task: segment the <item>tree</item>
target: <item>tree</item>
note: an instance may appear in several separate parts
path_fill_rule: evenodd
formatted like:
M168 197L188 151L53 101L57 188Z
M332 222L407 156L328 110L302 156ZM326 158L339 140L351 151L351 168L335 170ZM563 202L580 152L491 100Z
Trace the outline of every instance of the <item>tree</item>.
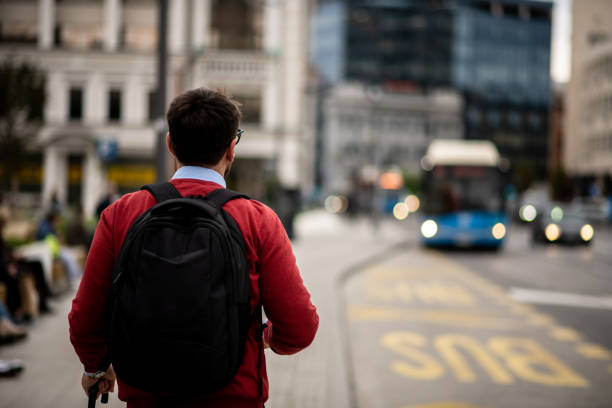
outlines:
M28 145L32 142L42 124L44 107L46 99L46 82L44 73L35 65L27 61L18 61L13 57L9 57L0 62L0 191L6 191L10 189L15 193L18 188L18 174L23 165Z

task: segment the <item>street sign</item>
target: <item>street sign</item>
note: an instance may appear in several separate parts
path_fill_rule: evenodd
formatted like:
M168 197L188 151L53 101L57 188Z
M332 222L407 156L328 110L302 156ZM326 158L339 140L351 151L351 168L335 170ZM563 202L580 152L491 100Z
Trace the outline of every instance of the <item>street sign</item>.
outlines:
M97 141L97 153L100 158L104 161L108 162L113 161L118 157L119 153L119 149L117 141L112 139L101 139Z

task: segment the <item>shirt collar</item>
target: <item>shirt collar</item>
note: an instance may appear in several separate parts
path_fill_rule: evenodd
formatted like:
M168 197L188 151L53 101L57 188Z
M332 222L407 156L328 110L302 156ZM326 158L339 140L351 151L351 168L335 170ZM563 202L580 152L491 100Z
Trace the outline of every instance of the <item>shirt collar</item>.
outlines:
M213 182L218 184L225 188L226 188L226 182L222 175L216 171L209 168L202 167L198 166L183 166L178 169L173 175L172 179L195 179L205 181Z

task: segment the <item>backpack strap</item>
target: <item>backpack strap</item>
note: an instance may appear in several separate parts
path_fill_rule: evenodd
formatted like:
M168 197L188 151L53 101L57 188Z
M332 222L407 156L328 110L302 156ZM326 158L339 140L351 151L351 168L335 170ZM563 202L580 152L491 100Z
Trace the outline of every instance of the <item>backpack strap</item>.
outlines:
M222 209L223 205L229 201L240 198L250 199L250 197L246 195L224 188L220 188L211 192L204 197L204 199L212 204L218 209Z
M146 190L151 193L158 203L171 199L182 198L182 196L174 186L173 184L168 181L164 182L160 182L158 183L145 185L141 187L141 190Z

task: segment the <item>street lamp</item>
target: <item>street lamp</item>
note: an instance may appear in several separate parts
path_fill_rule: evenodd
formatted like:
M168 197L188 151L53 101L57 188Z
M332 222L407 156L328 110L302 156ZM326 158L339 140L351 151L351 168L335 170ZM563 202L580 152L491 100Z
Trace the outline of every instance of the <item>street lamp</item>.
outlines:
M158 0L158 20L157 79L156 108L157 108L155 124L154 128L156 133L156 148L155 157L156 179L159 182L167 179L168 172L165 136L166 136L165 112L166 108L167 74L167 24L168 4L168 0Z
M378 131L372 132L372 123L374 116L374 112L375 108L382 98L383 92L380 86L374 85L366 85L364 88L364 93L368 102L368 112L366 126L366 136L368 141L371 145L372 155L372 165L377 175L376 179L372 185L371 210L371 217L372 225L375 230L378 228L379 214L379 197L378 176L380 173L381 163L381 149L379 148Z

